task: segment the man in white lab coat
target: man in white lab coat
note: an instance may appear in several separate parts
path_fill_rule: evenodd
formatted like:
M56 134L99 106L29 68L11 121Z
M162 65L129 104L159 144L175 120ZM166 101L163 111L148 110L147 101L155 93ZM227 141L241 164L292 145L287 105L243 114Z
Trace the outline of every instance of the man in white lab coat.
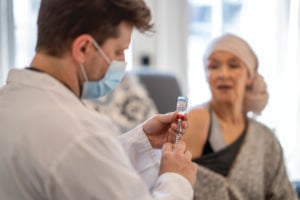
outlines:
M103 200L192 199L193 193L192 187L195 183L196 165L191 162L191 153L185 150L185 144L180 142L174 151L172 145L176 128L176 113L155 116L140 126L119 138L113 125L105 116L88 109L84 105L81 100L85 98L97 98L108 93L119 83L125 70L124 51L128 48L133 28L137 28L140 32L151 30L150 17L150 11L142 0L41 0L38 22L38 38L36 48L36 53L31 63L24 69L14 69L9 72L7 83L0 91L0 199L11 200L56 200L60 199L77 200ZM162 148L162 159L158 160L154 152L154 148ZM137 172L145 174L150 178L149 183L143 181ZM183 128L187 127L187 118L183 123Z

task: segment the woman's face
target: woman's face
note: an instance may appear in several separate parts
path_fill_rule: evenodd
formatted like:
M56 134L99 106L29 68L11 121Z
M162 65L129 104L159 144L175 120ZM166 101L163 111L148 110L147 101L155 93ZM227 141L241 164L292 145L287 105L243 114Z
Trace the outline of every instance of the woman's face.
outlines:
M244 98L245 88L249 81L248 71L246 66L239 58L228 52L223 51L219 51L212 54L209 58L206 64L206 74L207 80L209 84L212 95L213 100L219 102L219 103L234 104L238 102L242 102Z

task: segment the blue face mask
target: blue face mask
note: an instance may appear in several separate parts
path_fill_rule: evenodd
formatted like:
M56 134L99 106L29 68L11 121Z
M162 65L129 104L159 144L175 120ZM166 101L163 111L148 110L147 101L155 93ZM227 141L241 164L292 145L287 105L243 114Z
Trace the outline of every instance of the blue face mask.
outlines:
M109 64L109 66L104 78L98 81L88 81L88 79L83 65L81 64L80 66L85 80L83 86L83 88L81 96L82 99L96 99L98 98L106 95L118 86L122 79L125 72L126 64L126 62L120 61L110 61L109 59L104 53L97 43L93 40L93 43L95 47L99 52L105 59Z

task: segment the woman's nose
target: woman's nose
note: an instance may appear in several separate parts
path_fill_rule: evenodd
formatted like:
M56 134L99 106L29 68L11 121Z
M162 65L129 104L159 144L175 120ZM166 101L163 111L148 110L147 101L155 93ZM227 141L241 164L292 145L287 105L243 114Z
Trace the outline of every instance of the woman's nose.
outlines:
M223 78L228 77L229 73L229 71L227 67L223 65L220 69L219 72L219 77Z

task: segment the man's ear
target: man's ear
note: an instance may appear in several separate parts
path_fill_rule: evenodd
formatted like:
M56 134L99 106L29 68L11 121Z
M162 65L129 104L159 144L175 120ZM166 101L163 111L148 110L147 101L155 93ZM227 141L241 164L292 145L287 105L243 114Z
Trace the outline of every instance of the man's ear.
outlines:
M91 36L87 34L83 34L74 39L71 46L71 52L72 56L76 62L81 64L85 62L87 55L90 50L92 38Z

